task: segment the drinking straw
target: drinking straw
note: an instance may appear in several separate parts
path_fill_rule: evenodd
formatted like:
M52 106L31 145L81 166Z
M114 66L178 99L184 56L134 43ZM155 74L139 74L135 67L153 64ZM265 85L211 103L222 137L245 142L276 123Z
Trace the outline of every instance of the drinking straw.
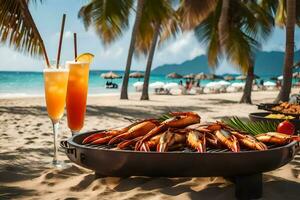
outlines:
M57 58L56 68L60 67L59 66L60 60L61 49L62 45L63 35L65 23L66 14L63 14L61 29L59 43Z
M77 35L78 34L74 33L74 51L75 61L78 61L76 60L77 56Z

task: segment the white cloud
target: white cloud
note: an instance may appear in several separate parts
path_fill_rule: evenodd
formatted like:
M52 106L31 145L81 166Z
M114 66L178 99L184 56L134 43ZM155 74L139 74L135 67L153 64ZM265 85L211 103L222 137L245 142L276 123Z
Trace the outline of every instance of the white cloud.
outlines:
M163 64L172 63L179 63L183 62L188 59L192 59L197 56L204 54L205 52L204 48L202 47L196 39L193 32L187 32L180 35L175 39L172 39L165 44L160 48L157 49L157 52L154 59L154 63L153 67L156 67Z
M109 48L101 50L100 54L98 55L102 58L111 59L116 59L116 57L120 57L118 56L122 55L123 51L123 48L119 47L111 47L113 48Z
M196 48L192 48L194 49L190 52L189 57L191 59L195 58L197 56L205 54L205 52L204 48L198 47L194 47Z
M43 68L43 64L42 60L35 58L30 57L29 55L25 55L19 52L14 51L13 49L5 46L1 46L0 49L1 60L0 65L0 70L9 70L16 71L14 70L23 71L29 70L34 71L41 71Z
M176 40L170 45L168 49L171 53L176 54L181 53L182 50L187 46L191 45L191 43L193 35L191 32L187 32L189 33L184 33L181 37Z
M68 39L73 37L73 32L69 30L65 31L64 32L63 38L65 39ZM54 35L54 39L58 41L58 40L60 36L60 32L56 32Z
M69 39L69 38L73 37L73 33L70 31L65 31L64 33L64 37L65 39Z

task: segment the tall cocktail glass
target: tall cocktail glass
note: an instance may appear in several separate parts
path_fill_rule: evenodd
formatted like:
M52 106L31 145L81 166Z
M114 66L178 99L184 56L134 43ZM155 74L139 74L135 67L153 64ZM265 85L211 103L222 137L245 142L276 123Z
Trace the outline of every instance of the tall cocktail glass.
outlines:
M71 61L67 61L66 66L70 69L69 76L67 94L66 103L67 113L68 125L73 135L80 132L84 125L84 121L86 109L86 105L88 89L89 69L89 62Z
M69 71L68 69L58 68L48 68L43 71L44 75L44 79L45 97L47 108L48 115L50 118L52 122L54 138L54 150L53 165L60 168L61 164L57 158L57 142L58 134L59 122L63 115L66 101L66 97L68 80Z

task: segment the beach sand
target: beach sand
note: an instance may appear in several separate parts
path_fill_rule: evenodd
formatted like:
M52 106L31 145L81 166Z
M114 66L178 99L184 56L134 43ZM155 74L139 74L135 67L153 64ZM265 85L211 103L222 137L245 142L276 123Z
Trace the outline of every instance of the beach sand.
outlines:
M74 165L64 170L53 169L49 164L52 158L52 133L50 121L47 114L43 98L17 98L13 99L0 99L0 199L111 199L234 199L234 185L220 177L202 178L152 178L144 177L114 178L110 177L95 179L93 172ZM257 110L256 105L237 104L242 93L232 93L230 94L209 94L193 96L159 96L151 95L151 101L139 101L139 95L131 95L129 101L121 101L118 96L111 96L89 97L84 131L117 127L130 123L124 118L147 118L170 111L194 111L200 114L202 118L202 122L215 120L223 117L235 115L241 117L247 117L249 113ZM277 170L265 174L263 199L300 199L300 179L298 175L300 171L300 156L297 155L294 160L287 165ZM263 92L253 92L253 103L270 102L276 97L277 92L267 91ZM71 136L67 127L65 115L61 123L61 132L60 139L65 139ZM60 151L60 159L67 160L65 154Z

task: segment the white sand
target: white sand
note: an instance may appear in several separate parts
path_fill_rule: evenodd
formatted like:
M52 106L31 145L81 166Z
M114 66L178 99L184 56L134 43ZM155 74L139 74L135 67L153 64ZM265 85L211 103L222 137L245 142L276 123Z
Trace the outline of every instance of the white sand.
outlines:
M28 199L148 199L234 199L234 186L220 177L204 178L149 178L145 177L115 178L107 178L95 179L92 171L75 166L62 170L53 169L47 164L51 162L52 154L52 133L50 121L46 113L44 99L40 98L0 99L0 199L13 199L17 198ZM139 95L132 95L129 101L120 101L118 96L89 97L88 102L87 114L84 131L98 129L112 128L130 123L124 118L142 118L155 116L170 111L194 111L199 113L204 121L211 121L226 116L232 116L247 117L248 113L257 111L256 106L250 105L238 104L241 93L233 94L213 94L193 96L151 96L151 101L139 101ZM264 199L300 199L300 180L297 176L300 172L300 155L296 157L291 163L275 171L268 173L264 176ZM272 102L278 92L253 92L254 104L262 102ZM70 136L66 123L66 118L64 117L61 124L61 139L65 139ZM60 152L60 159L68 160L64 154Z

